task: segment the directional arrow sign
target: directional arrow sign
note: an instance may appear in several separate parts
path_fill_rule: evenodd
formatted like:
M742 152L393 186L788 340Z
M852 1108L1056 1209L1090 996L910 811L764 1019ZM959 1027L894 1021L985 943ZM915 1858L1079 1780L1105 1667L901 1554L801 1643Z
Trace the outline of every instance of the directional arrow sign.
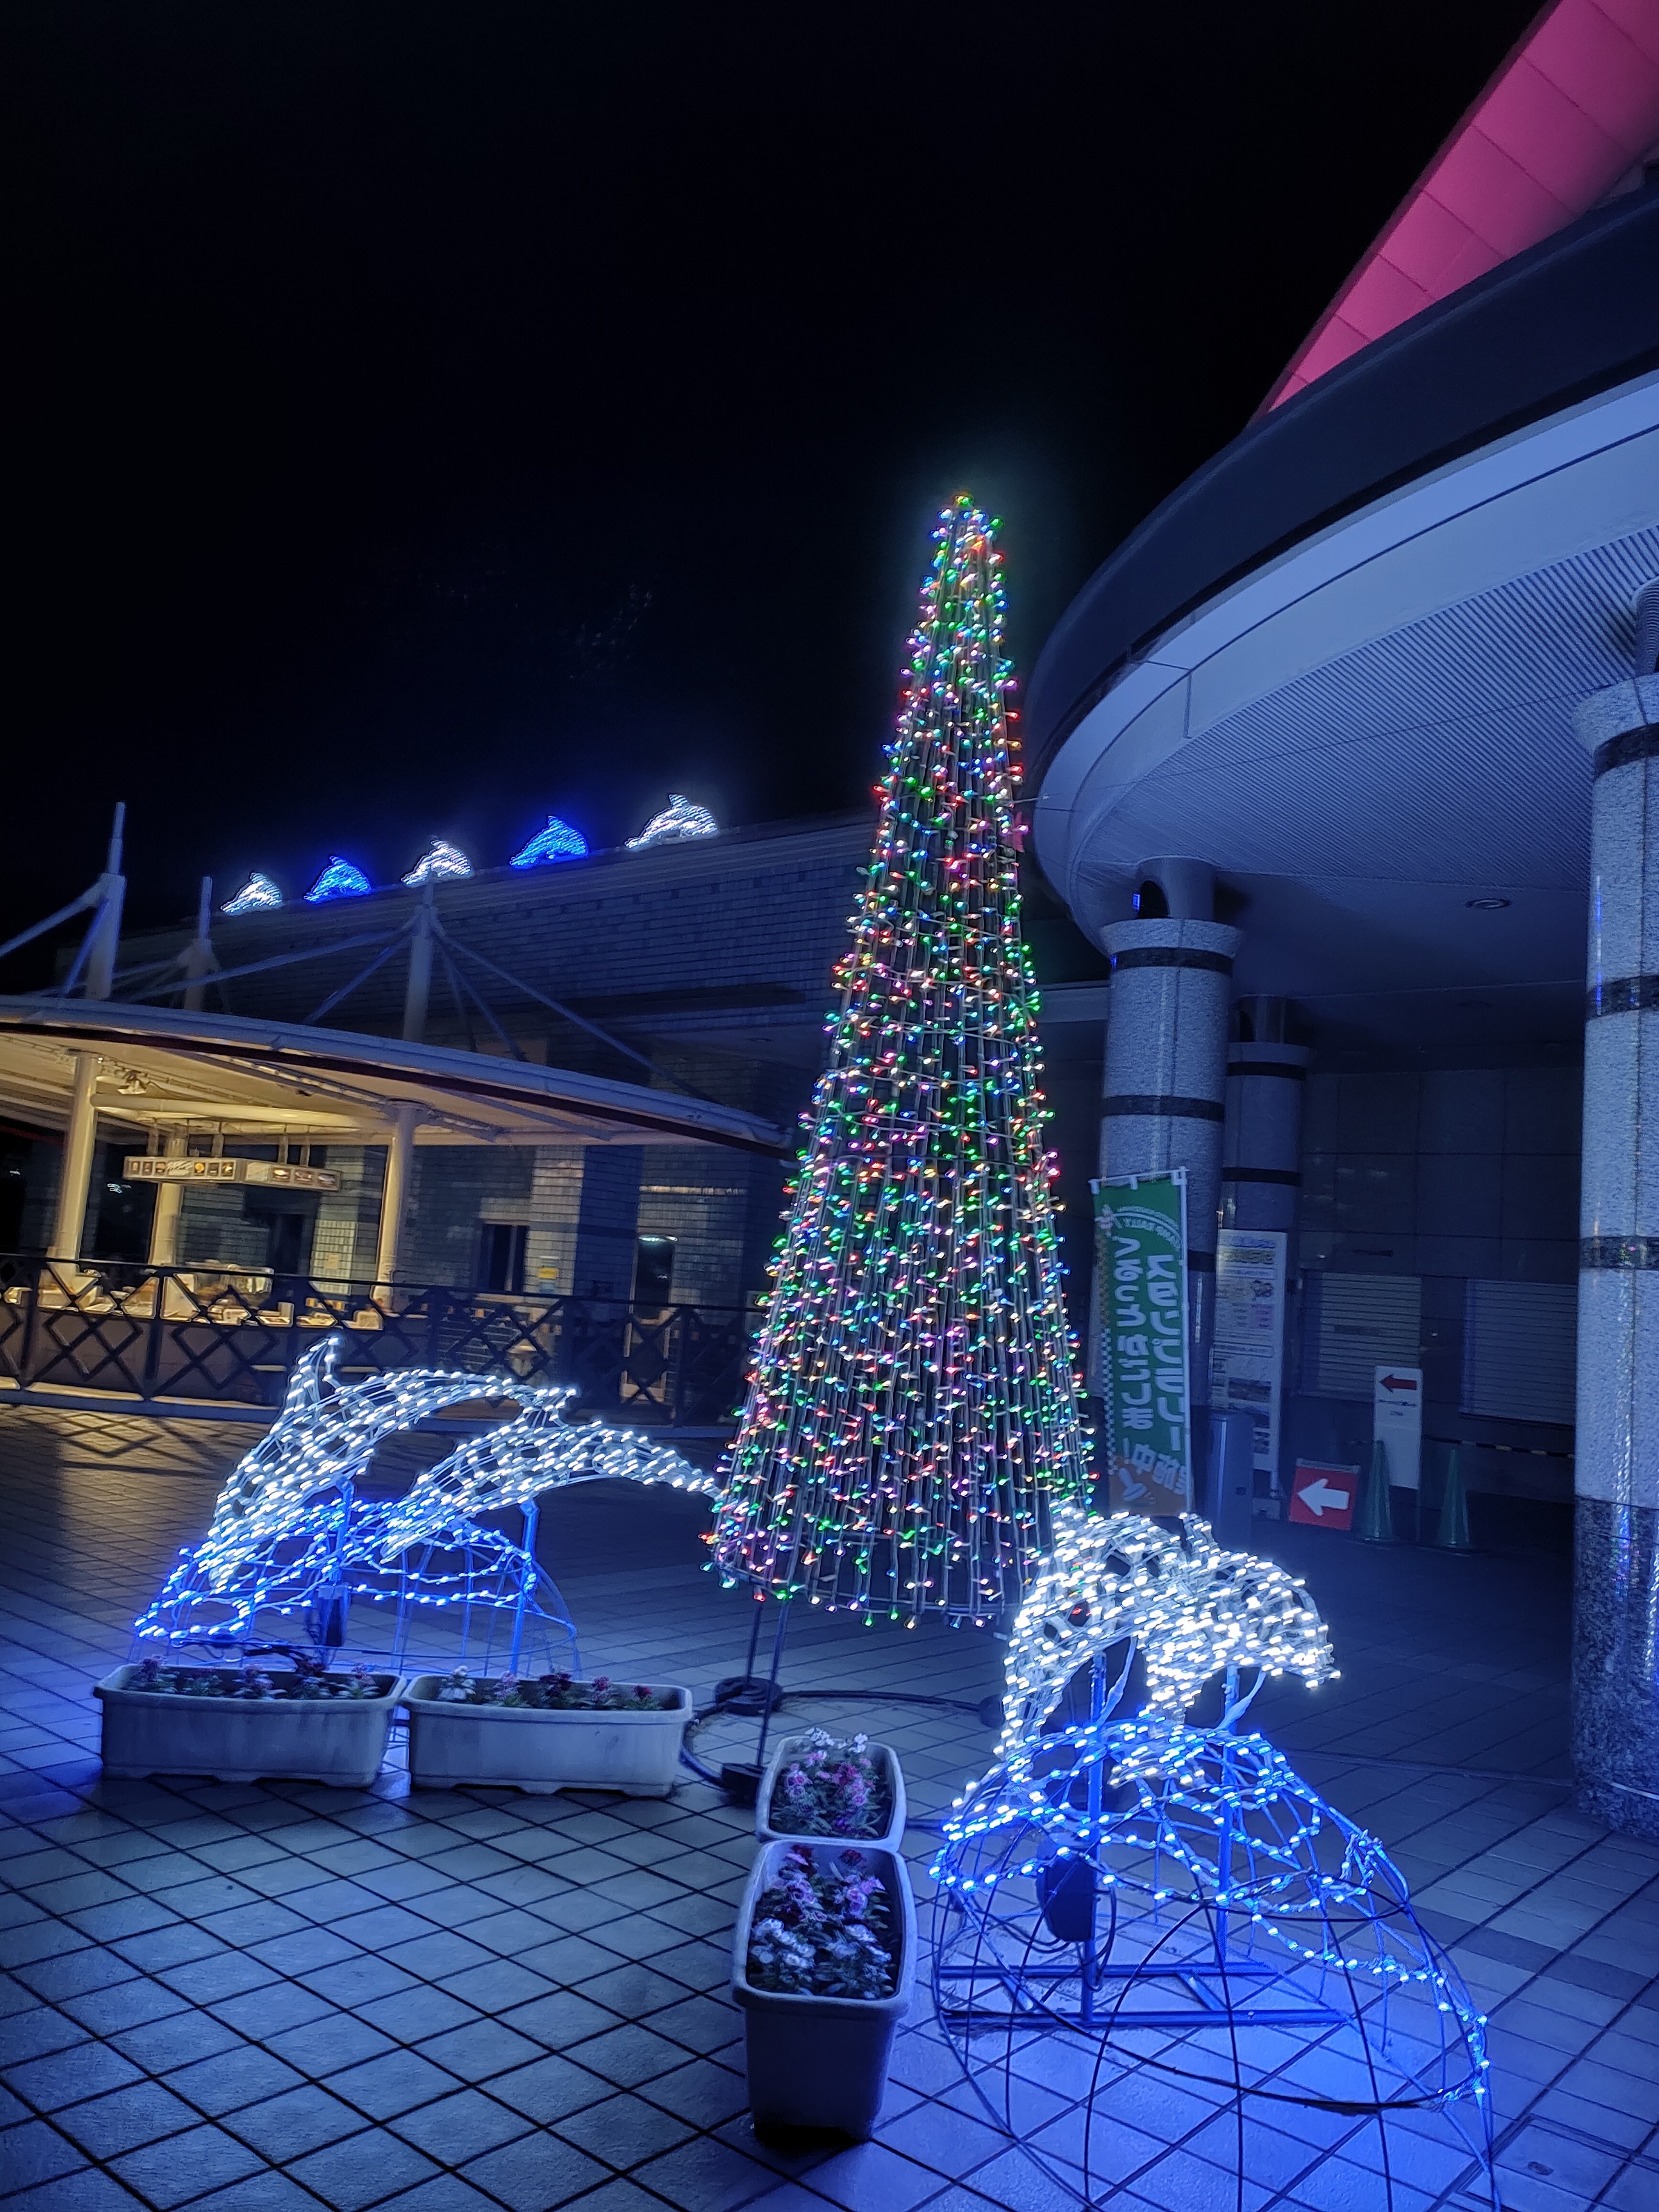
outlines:
M1358 1468L1348 1466L1326 1465L1299 1461L1296 1464L1287 1517L1291 1521L1323 1528L1346 1530L1351 1527L1358 1487Z
M1374 1437L1383 1443L1388 1456L1390 1483L1394 1487L1416 1489L1419 1486L1424 1372L1419 1367L1391 1363L1374 1370Z

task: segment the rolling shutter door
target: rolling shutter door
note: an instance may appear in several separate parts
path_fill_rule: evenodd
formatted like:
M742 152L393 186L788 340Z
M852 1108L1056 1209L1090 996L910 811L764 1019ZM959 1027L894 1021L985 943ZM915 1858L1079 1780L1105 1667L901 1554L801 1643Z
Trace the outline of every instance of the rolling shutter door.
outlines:
M1461 1410L1467 1413L1569 1425L1575 1420L1577 1285L1470 1279L1466 1287L1464 1358Z
M1386 1363L1417 1365L1420 1343L1421 1281L1417 1276L1325 1273L1306 1275L1304 1389L1312 1395L1372 1401L1376 1365Z

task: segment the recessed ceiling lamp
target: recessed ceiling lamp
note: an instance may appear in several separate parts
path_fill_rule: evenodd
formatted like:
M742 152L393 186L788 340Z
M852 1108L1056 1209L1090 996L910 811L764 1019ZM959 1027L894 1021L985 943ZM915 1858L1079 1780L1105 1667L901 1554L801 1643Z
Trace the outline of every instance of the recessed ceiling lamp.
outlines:
M1468 899L1465 902L1467 908L1481 912L1491 912L1507 908L1512 902L1507 897L1494 896L1484 896Z

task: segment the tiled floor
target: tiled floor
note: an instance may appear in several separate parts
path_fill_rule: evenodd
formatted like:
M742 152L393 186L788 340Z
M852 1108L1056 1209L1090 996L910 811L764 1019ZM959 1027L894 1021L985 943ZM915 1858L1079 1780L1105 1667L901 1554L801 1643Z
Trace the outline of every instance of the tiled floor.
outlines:
M745 2119L739 2020L725 1996L732 1909L752 1848L745 1819L691 1778L668 1802L420 1793L390 1769L371 1792L103 1781L89 1681L127 1655L127 1626L179 1544L196 1536L247 1431L0 1410L5 1594L0 1596L0 2184L9 2211L94 2212L120 2205L257 2212L316 2206L537 2212L577 2200L591 2212L717 2212L763 2201L769 2212L1060 2210L1068 2200L985 2117L920 1996L875 2142L783 2156L757 2142ZM1331 1619L1345 1680L1315 1700L1289 1689L1262 1703L1262 1722L1324 1794L1391 1845L1427 1919L1492 2014L1504 2202L1514 2212L1659 2211L1659 1850L1609 1835L1571 1810L1564 1784L1565 1583L1559 1561L1534 1554L1465 1559L1376 1553L1328 1535L1263 1527L1263 1540L1307 1577ZM700 1508L669 1496L593 1489L550 1506L544 1548L581 1624L588 1668L690 1683L699 1698L742 1660L744 1602L698 1570ZM1253 2112L1242 2201L1215 2108L1132 2069L1108 2093L1125 2212L1228 2212L1237 2204L1354 2212L1374 2200L1364 2122L1308 2127ZM787 1651L784 1682L884 1686L976 1703L998 1685L999 1647L984 1637L817 1620ZM922 1820L983 1765L990 1736L965 1712L845 1702L799 1708L835 1725L872 1725L899 1748ZM1395 2191L1400 2212L1471 2201L1424 2166ZM699 1739L705 1756L745 1755L750 1736L723 1722ZM920 1893L933 1839L911 1836Z

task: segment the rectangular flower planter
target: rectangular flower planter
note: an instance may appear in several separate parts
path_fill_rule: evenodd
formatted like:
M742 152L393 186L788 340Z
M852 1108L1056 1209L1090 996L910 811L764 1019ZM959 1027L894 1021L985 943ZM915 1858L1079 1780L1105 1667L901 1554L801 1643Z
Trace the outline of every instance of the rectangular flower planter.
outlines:
M101 1752L105 1771L123 1778L167 1774L209 1776L227 1783L288 1778L366 1788L375 1779L384 1759L390 1725L404 1689L402 1679L381 1675L382 1693L373 1698L307 1700L240 1698L132 1690L128 1686L139 1672L135 1665L118 1668L94 1687L102 1706Z
M404 1697L410 1718L410 1771L415 1787L495 1786L544 1796L574 1789L613 1790L631 1797L668 1796L680 1774L680 1747L694 1709L690 1690L674 1685L672 1707L644 1711L550 1711L443 1702L435 1695L444 1678L430 1674L414 1678Z
M879 1875L890 1899L890 1929L898 1945L898 1975L893 1996L867 1999L763 1990L751 1986L746 1978L750 1929L757 1906L790 1849L808 1848L819 1865L832 1864L847 1844L798 1838L762 1844L741 1899L734 1936L732 1997L744 2012L750 2106L757 2129L830 2130L862 2141L871 2136L884 2095L893 2038L911 2003L917 1942L914 1901L906 1864L893 1850L860 1843L854 1846Z
M850 1835L843 1839L808 1836L775 1826L771 1820L772 1797L786 1767L811 1746L806 1735L784 1737L769 1760L756 1799L756 1834L762 1842L781 1840L792 1842L843 1841L860 1848L884 1848L895 1852L902 1850L907 1814L906 1795L900 1761L890 1747L872 1741L867 1745L868 1754L882 1767L890 1796L890 1813L884 1828L873 1835Z

